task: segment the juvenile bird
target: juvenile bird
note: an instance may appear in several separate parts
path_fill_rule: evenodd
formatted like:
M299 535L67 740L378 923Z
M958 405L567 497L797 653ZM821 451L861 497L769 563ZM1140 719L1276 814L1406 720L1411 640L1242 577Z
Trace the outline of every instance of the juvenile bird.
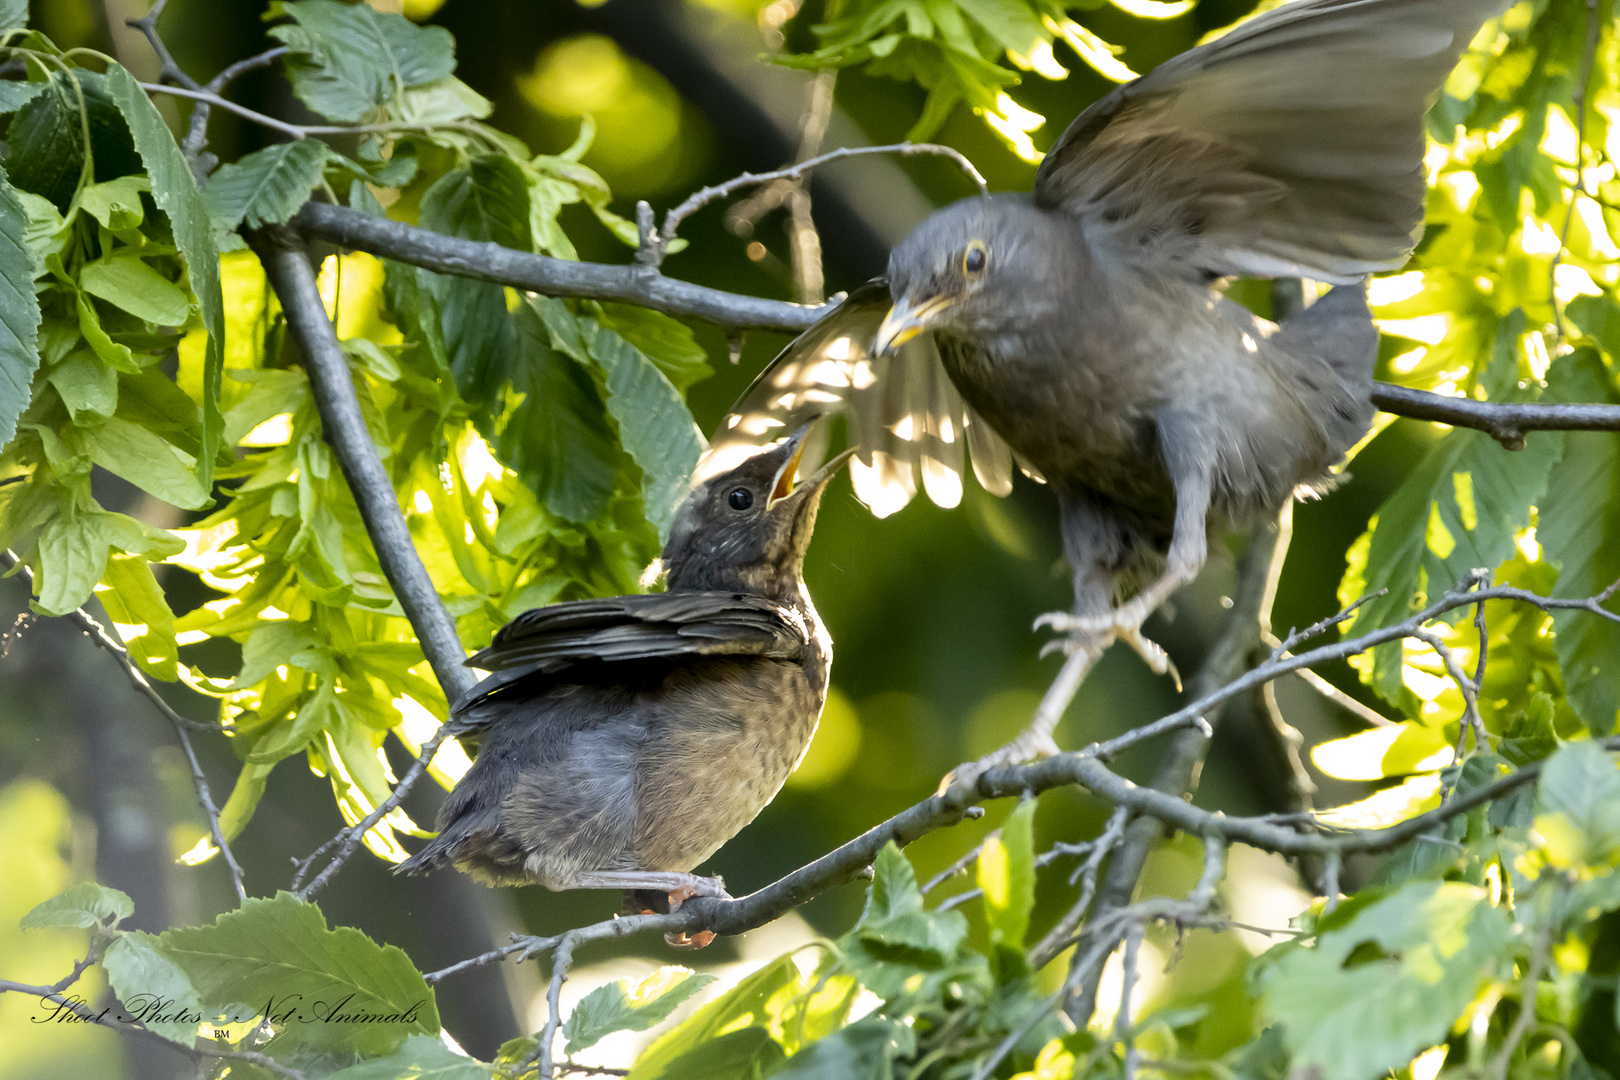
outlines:
M1161 672L1169 661L1139 630L1148 614L1203 567L1211 532L1275 511L1299 488L1320 488L1373 417L1369 396L1377 339L1361 284L1366 274L1401 266L1423 231L1425 110L1470 39L1506 0L1295 0L1270 10L1106 95L1073 121L1039 166L1033 194L970 198L935 213L892 253L886 279L862 287L788 348L740 399L699 469L719 469L758 440L813 413L849 412L856 492L881 517L914 495L916 465L929 496L947 507L960 500L965 444L982 486L998 495L1010 491L1013 462L1054 489L1074 588L1074 609L1037 620L1067 633L1066 647L1093 660L1115 638L1131 643ZM1308 277L1340 286L1282 326L1257 317L1216 290L1231 275ZM1060 708L981 766L1047 752Z
M800 575L822 494L847 452L795 486L796 471L808 428L697 484L678 513L662 556L669 591L556 604L521 614L466 663L493 673L452 704L452 714L480 739L475 762L454 788L438 815L439 836L397 869L411 874L451 863L490 885L539 883L550 889L616 888L639 908L638 890L667 894L671 911L691 896L726 896L721 880L689 873L754 818L775 795L808 746L822 710L831 662L831 642ZM714 936L706 932L670 943L699 947Z

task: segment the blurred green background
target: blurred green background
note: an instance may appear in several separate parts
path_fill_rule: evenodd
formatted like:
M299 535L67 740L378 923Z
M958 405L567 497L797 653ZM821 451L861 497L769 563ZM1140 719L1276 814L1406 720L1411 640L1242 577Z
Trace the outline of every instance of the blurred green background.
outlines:
M884 522L865 512L841 478L825 500L805 576L836 644L832 694L810 757L775 802L707 865L738 895L766 884L931 793L946 770L1005 741L1026 723L1060 661L1038 659L1034 615L1067 605L1052 498L1024 479L1005 501L970 486L961 508L945 512L920 499ZM618 211L631 216L637 198L665 210L697 187L792 159L810 80L758 59L816 21L818 2L615 0L588 8L560 0L411 0L402 10L455 34L461 77L497 105L492 122L544 152L566 148L589 113L598 133L586 161L613 186ZM0 950L5 978L50 983L68 970L79 946L74 935L16 931L19 916L72 881L90 877L133 894L140 929L205 921L230 905L228 882L217 862L194 870L173 862L206 831L172 732L127 685L114 664L63 621L26 620L26 585L13 578L0 589L0 814ZM401 947L428 970L501 942L510 928L546 934L607 916L618 899L605 893L492 892L453 878L403 882L363 851L319 898L330 919ZM831 293L881 271L885 249L928 209L972 190L954 165L911 157L876 175L837 165L811 188ZM1281 632L1331 614L1347 548L1432 433L1405 420L1389 428L1353 461L1353 478L1321 501L1300 505L1273 622ZM0 1076L172 1075L181 1059L103 1030L36 1023L38 1000L0 997ZM234 846L255 895L287 886L292 864L342 827L327 784L291 759L276 771L255 819ZM691 247L667 261L667 273L740 293L793 297L783 211L738 228L713 204L682 228ZM1173 709L1176 690L1119 648L1093 673L1057 735L1070 748L1119 733ZM267 45L259 0L172 0L161 26L181 66L200 79ZM1241 702L1221 726L1197 796L1199 804L1245 814L1283 808L1280 763L1255 751L1254 716ZM485 1054L513 1025L533 1028L538 982L527 966L444 983L440 998L448 1029ZM122 21L145 12L146 0L34 0L33 22L63 46L88 45L108 52L146 79L158 70L147 44ZM1152 23L1107 7L1077 14L1142 72L1248 10L1247 0L1209 0L1180 18ZM1201 579L1147 626L1185 673L1194 673L1221 624L1234 559L1219 545ZM849 129L871 142L897 141L918 115L920 89L848 71L839 75L831 147ZM749 333L734 367L724 333L698 323L717 375L692 389L691 407L707 431L786 338ZM1062 82L1028 75L1012 96L1051 119L1034 137L1041 147L1109 84L1059 47L1058 59L1074 73ZM1027 189L1034 170L960 107L937 137L970 156L994 189ZM1283 711L1311 745L1362 727L1296 681L1278 687ZM1042 800L1038 842L1091 838L1106 816L1102 805L1069 791ZM1003 804L982 820L925 838L910 853L925 876L945 867L1007 812ZM1247 947L1228 936L1182 964L1149 988L1162 1000L1221 979L1220 950ZM240 81L232 96L255 109L297 120L299 107L276 77L262 71ZM624 262L631 254L578 206L563 218L583 258ZM837 934L855 918L863 890L845 886L801 909L811 928ZM723 940L693 959L703 966L783 951L807 933L795 922L760 946ZM222 114L213 121L211 147L226 162L264 144L265 132ZM175 526L173 512L102 476L102 504ZM237 765L222 737L197 738L215 791L227 790ZM1191 861L1172 849L1155 858L1148 880L1167 886L1197 876ZM179 612L206 599L196 582L160 568ZM1151 774L1157 745L1147 743L1119 763L1135 779ZM164 686L180 711L210 720L210 702ZM1356 787L1317 776L1322 806L1347 801ZM1054 885L1034 918L1037 929L1055 920L1064 902ZM431 821L439 793L419 792L407 806L418 821ZM638 939L619 950L674 963L664 946ZM1343 667L1322 674L1360 697L1353 675ZM1249 875L1287 893L1287 870ZM613 973L611 946L586 959ZM570 982L570 997L590 986L589 968Z

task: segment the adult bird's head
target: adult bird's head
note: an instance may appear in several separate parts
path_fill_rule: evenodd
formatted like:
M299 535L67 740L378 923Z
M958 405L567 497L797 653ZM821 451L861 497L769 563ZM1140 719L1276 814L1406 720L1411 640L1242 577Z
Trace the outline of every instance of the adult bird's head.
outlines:
M1084 250L1072 219L1039 210L1027 196L1002 195L964 199L934 213L891 253L887 277L894 304L875 336L874 353L885 356L930 329L968 337L992 334L1027 325L1064 301L1069 294L1066 280L1078 271Z
M811 425L806 425L787 438L744 460L740 465L698 483L676 515L662 558L669 590L735 590L784 600L798 592L804 554L809 544L821 496L836 471L852 455L853 449L835 456L813 474L798 482L797 467Z

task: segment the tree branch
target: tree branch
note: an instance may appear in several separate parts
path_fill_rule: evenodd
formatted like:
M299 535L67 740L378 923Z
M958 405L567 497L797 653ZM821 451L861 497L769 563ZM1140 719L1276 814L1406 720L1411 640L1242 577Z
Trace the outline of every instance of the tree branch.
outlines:
M396 491L374 448L355 393L351 371L321 298L302 238L293 230L275 225L251 232L247 238L261 259L303 356L322 422L324 436L339 461L383 569L447 698L452 702L475 683L464 663L465 654L455 627L417 553L397 501ZM454 731L447 723L428 743L389 797L362 820L339 834L337 854L316 878L298 890L305 898L324 885L354 852L365 833L400 803L424 772L442 740ZM300 879L316 856L311 856L300 869ZM330 842L317 855L331 849Z
M1483 431L1510 450L1523 449L1527 432L1563 430L1620 431L1620 406L1599 404L1512 403L1482 402L1466 397L1450 397L1380 382L1375 384L1370 400L1381 410L1397 415Z

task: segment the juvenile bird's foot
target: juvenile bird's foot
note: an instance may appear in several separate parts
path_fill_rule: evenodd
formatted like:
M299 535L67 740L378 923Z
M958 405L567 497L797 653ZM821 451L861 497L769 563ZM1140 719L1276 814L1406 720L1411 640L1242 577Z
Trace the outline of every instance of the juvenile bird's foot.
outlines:
M936 793L941 795L955 783L963 783L971 787L976 784L979 777L990 770L1005 765L1017 764L1034 759L1043 759L1060 753L1061 749L1047 731L1027 730L1018 737L996 750L972 762L960 765L943 778Z
M672 914L687 900L695 896L711 896L723 899L731 899L719 877L709 878L693 877L691 884L669 892L669 909ZM666 943L675 948L695 950L705 947L713 941L716 935L713 931L703 930L694 934L682 933L669 933L665 935Z
M667 913L674 913L687 900L695 896L707 896L731 900L720 877L703 877L688 873L664 871L596 871L580 875L575 886L583 888L616 888L626 890L626 902L641 908L643 914L662 914L646 904L648 898L656 902L656 898L637 897L639 891L667 894ZM716 935L706 930L693 934L672 932L665 935L666 942L675 948L698 949L710 944Z

